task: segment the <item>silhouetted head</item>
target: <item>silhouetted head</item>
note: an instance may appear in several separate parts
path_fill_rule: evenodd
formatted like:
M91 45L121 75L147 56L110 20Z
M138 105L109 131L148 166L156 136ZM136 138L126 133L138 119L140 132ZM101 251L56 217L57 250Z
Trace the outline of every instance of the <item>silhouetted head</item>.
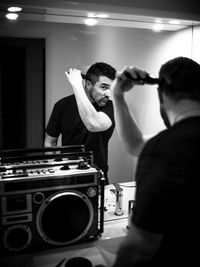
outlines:
M166 126L169 127L170 125L165 109L163 105L163 94L164 94L175 103L181 100L186 99L192 100L200 102L200 65L196 62L186 57L178 57L168 61L161 66L159 73L159 83L158 92L160 103L160 109L161 115Z

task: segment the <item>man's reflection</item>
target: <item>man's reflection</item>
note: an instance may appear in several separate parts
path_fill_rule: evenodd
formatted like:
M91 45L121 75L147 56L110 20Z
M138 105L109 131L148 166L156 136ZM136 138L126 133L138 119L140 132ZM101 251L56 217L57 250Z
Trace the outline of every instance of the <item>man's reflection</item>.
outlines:
M116 71L113 67L106 63L102 62L97 62L90 67L86 73L84 85L80 70L76 69L71 69L67 72L65 72L66 76L72 87L74 92L72 95L65 97L57 102L54 106L53 110L46 128L46 137L44 143L45 147L49 147L56 146L60 135L61 135L61 141L63 146L72 145L84 145L87 151L93 151L94 155L94 163L104 172L105 178L105 184L109 184L107 175L108 169L108 142L112 135L114 128L114 118L112 101L109 100L110 92L110 87L115 77Z

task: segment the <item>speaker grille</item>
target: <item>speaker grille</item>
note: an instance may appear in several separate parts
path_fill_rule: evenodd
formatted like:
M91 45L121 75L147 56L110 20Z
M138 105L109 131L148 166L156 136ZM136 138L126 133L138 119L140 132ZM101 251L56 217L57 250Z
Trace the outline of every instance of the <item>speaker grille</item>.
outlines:
M80 239L85 236L92 223L93 219L93 209L91 204L87 196L77 191L63 191L65 192L60 192L51 196L47 199L45 201L38 211L37 219L37 223L38 231L44 240L49 243L56 245L65 245L70 244Z

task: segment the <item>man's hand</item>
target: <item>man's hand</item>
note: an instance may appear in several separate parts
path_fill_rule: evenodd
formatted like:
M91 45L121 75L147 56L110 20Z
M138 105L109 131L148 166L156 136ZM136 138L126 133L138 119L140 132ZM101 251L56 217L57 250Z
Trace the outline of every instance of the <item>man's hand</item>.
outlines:
M135 86L133 85L140 85L144 84L143 80L148 74L147 72L134 67L124 67L121 72L118 72L114 81L111 87L111 91L113 95L114 96L118 96L122 95L126 92L130 90Z
M81 74L81 71L75 68L74 69L70 68L68 72L67 71L65 72L66 76L67 77L69 82L71 83L72 87L77 89L78 88L82 87L83 89L83 85L82 81L83 82Z

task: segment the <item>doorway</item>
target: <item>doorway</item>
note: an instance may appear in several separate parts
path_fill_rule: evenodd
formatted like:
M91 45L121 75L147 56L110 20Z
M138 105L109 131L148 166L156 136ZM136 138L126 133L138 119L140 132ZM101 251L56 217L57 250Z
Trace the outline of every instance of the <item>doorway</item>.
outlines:
M14 38L0 37L0 149L14 149L25 148L42 147L44 138L45 112L45 39L19 38Z

